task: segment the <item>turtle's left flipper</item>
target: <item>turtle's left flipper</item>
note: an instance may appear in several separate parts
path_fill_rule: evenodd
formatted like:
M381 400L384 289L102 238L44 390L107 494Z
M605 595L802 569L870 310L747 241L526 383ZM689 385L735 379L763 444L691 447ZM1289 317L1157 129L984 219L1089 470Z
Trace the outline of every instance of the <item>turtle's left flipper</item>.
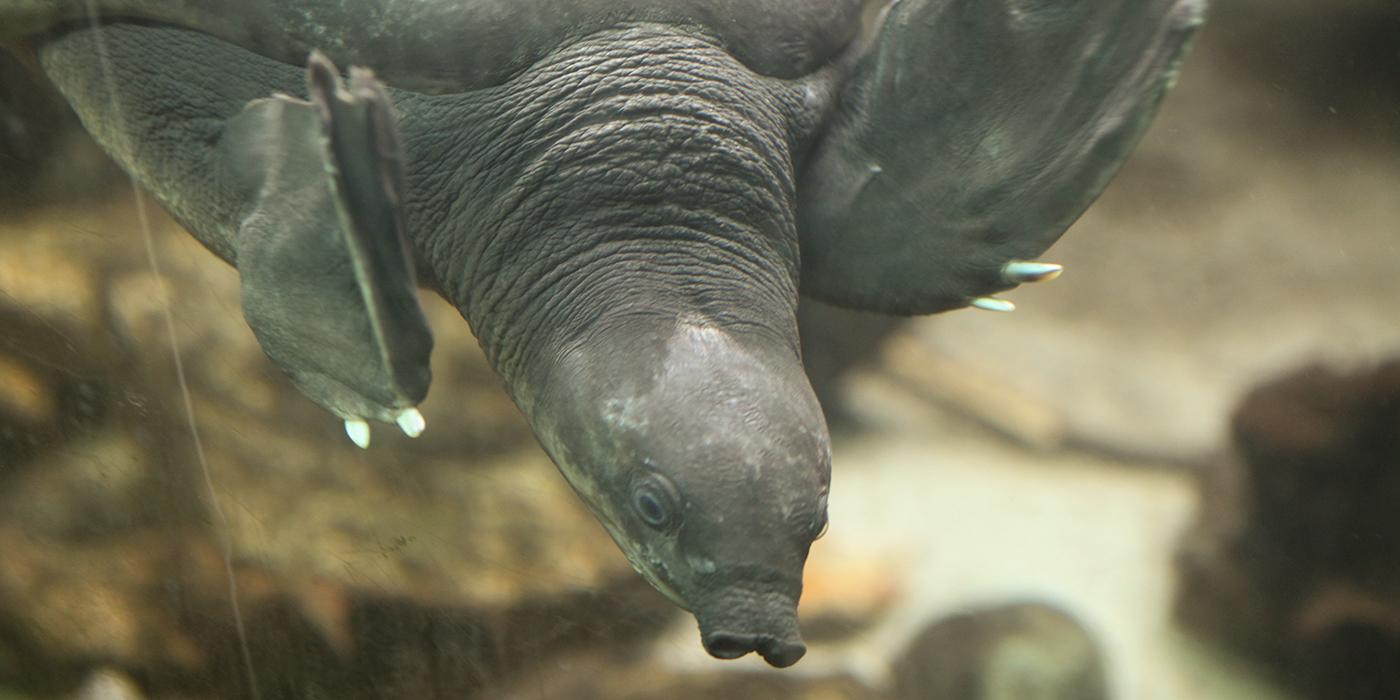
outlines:
M365 418L397 423L412 436L422 430L422 419L414 408L428 393L432 336L419 304L404 224L401 153L392 106L383 89L368 71L353 69L347 88L328 59L313 53L308 64L309 102L281 95L253 101L226 126L219 148L237 186L247 189L256 203L237 231L235 241L245 317L269 357L313 400L347 421L347 430L361 447L369 441Z
M75 109L88 131L202 243L240 269L245 316L265 351L310 398L348 421L352 439L367 440L367 419L397 422L411 435L421 430L421 418L413 408L428 392L431 335L418 303L403 222L403 188L392 108L383 90L367 73L352 78L347 92L330 63L313 57L307 70L269 60L199 32L159 26L112 24L96 29L78 29L48 38L39 48L40 64ZM299 92L309 83L310 102L272 94Z

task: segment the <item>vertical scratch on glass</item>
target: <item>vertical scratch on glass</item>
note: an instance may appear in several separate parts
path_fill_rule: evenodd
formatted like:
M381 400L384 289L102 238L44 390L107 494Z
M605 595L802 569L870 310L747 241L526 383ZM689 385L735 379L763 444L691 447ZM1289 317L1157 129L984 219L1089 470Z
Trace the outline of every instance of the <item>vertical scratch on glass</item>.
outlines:
M171 303L164 284L144 199L134 176L128 174L139 223L143 233L148 264L158 283L166 330L173 357L187 422L212 511L216 520L215 530L221 546L231 609L240 651L251 696L256 700L261 700L259 687L239 601L237 579L233 564L233 545L229 521L219 501L200 436L177 337ZM108 107L113 119L120 122L122 115L116 98L109 55L101 32L97 0L85 0L86 11L98 52L100 74L107 89ZM119 127L113 131L121 137L123 131Z

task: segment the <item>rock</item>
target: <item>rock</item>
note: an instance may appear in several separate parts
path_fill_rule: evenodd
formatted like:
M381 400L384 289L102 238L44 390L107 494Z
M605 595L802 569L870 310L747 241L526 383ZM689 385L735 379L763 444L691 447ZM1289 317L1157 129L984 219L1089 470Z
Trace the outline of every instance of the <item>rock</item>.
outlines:
M1259 387L1244 400L1234 418L1235 454L1202 476L1203 509L1201 519L1184 540L1178 558L1182 586L1177 603L1178 617L1200 633L1219 638L1248 654L1268 660L1312 692L1327 698L1387 698L1400 696L1400 563L1394 555L1400 540L1400 360L1376 368L1344 372L1313 365Z
M143 446L126 431L109 429L66 439L64 451L42 453L0 489L0 511L5 514L4 521L21 526L29 536L79 541L130 531L151 523L149 497L163 483L151 467L151 461Z
M254 682L263 697L418 697L475 692L596 644L623 651L643 645L678 613L636 575L540 450L454 310L437 301L427 307L440 332L435 359L436 390L423 407L429 431L417 441L380 427L371 450L358 450L344 436L340 422L305 400L262 354L239 312L237 276L152 207L149 211L160 271L150 269L128 199L76 212L35 210L4 230L6 253L0 261L0 323L0 429L12 425L25 446L0 453L0 671L0 684L65 692L95 661L135 676L153 696L176 692L219 697L251 697ZM174 345L166 324L167 310L175 324Z
M56 399L35 372L12 359L0 357L0 413L8 414L10 420L20 423L27 429L31 430L42 425L52 424L57 418Z
M1287 545L1290 554L1309 568L1359 576L1374 575L1376 567L1387 574L1400 574L1400 564L1383 555L1386 544L1400 544L1400 434L1400 360L1375 369L1341 373L1315 365L1253 391L1236 413L1233 432L1244 470L1255 527L1273 541Z
M1104 663L1097 643L1074 617L1049 605L1027 603L1007 605L963 613L936 620L919 633L894 665L894 697L902 699L945 700L1091 700L1108 698Z
M21 679L27 684L58 686L71 677L70 665L83 660L101 659L126 668L190 667L205 659L198 640L181 630L179 611L169 605L170 588L190 582L176 574L182 554L179 539L150 530L81 544L34 536L8 523L0 527L0 550L5 552L6 566L0 569L0 609L4 612L0 635L24 660Z
M135 683L127 676L119 671L107 667L93 672L80 688L72 695L71 700L144 700L145 697Z
M79 434L88 426L101 419L106 407L107 379L94 358L84 355L79 349L89 338L82 328L69 325L58 319L44 319L11 307L0 305L0 382L0 478L16 471L27 461L53 443L68 435Z

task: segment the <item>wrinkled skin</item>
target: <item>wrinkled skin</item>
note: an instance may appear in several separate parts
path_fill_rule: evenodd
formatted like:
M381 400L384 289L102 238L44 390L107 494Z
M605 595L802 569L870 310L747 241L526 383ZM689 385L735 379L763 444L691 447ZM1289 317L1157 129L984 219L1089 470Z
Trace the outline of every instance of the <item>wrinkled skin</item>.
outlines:
M435 270L470 321L552 457L633 563L659 590L696 614L707 650L726 658L757 650L774 665L789 666L803 654L795 613L807 551L825 520L831 458L823 418L801 369L796 329L797 267L789 149L801 137L788 129L806 93L798 86L761 80L712 45L642 26L624 40L604 35L561 53L523 88L562 115L529 137L492 139L503 148L528 150L534 158L528 174L470 202L492 202L492 234L467 251L429 258L478 261L473 270ZM462 239L442 238L426 244L451 249ZM541 237L537 232L563 229L567 237Z
M778 0L754 6L722 0L595 0L568 6L582 16L510 28L521 35L509 55L457 38L452 28L395 14L407 30L365 39L358 5L307 1L321 16L289 26L263 2L251 37L228 23L229 2L103 0L120 17L135 15L156 25L114 23L98 30L75 24L70 0L16 0L1 7L99 142L210 249L240 268L248 319L267 351L311 398L341 416L388 420L426 392L428 335L404 303L410 270L373 277L339 274L366 256L333 247L352 207L403 226L369 247L389 251L402 240L421 277L458 307L550 456L631 561L657 589L696 615L706 650L723 659L756 651L774 666L791 666L805 652L795 616L808 549L826 525L831 456L826 425L802 369L795 312L799 293L866 310L926 313L974 304L1039 274L1007 272L1044 251L1097 195L1146 127L1200 18L1202 0L902 0L860 32L852 0L801 0L790 22L748 25L725 11L766 19ZM305 72L287 56L323 47L341 60L383 63L404 152L353 148L353 131L332 168L321 167L311 103L284 100L267 109L271 94L305 95ZM362 186L371 201L347 203L315 173L362 172L351 185L371 185L400 162L407 199ZM510 10L511 2L443 3L419 6L461 20L470 9ZM430 55L484 63L415 74L418 57ZM375 398L352 378L388 376L408 386ZM373 324L386 309L419 339L411 344ZM278 177L248 177L249 150L263 154ZM341 349L312 372L302 360L337 339ZM385 293L356 311L356 286ZM269 255L266 241L291 245L296 256ZM443 54L432 41L445 31L453 38Z
M798 270L791 151L804 137L801 114L821 95L803 85L760 78L703 40L644 25L605 32L569 47L504 86L457 95L394 94L405 139L408 187L419 200L409 210L413 244L447 298L458 306L554 460L640 572L699 619L707 649L729 658L756 649L777 665L790 665L803 653L795 612L807 550L825 522L830 460L826 427L800 364L795 315ZM119 129L134 130L139 143L170 139L172 128L189 128L192 140L217 141L221 122L274 85L294 94L301 72L187 31L119 26L103 30L117 72L115 92L127 121L121 125L107 113L89 30L53 40L41 53L45 67L99 138L120 145ZM161 199L183 222L239 221L241 208L209 177L195 193ZM158 181L169 172L201 172L200 154L168 153L155 165L113 147L134 171ZM243 80L211 85L201 80L212 52ZM666 512L664 527L649 525L641 511L639 489ZM162 118L174 104L200 117L177 126ZM216 252L234 260L228 237L205 239Z

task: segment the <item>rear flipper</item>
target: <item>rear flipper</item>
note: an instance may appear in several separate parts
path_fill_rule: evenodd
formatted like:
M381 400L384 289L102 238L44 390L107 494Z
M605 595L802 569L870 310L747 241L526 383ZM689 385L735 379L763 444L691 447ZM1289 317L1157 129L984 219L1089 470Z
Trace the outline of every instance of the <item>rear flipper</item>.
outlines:
M380 85L367 70L352 69L347 91L331 62L313 53L308 66L309 102L281 95L253 101L229 123L219 146L237 185L245 187L256 203L237 231L234 244L240 272L244 314L267 355L313 400L345 420L349 436L364 448L369 442L367 418L397 423L412 437L423 430L422 417L414 407L427 395L432 336L419 305L403 221L403 181L398 138L391 103Z

